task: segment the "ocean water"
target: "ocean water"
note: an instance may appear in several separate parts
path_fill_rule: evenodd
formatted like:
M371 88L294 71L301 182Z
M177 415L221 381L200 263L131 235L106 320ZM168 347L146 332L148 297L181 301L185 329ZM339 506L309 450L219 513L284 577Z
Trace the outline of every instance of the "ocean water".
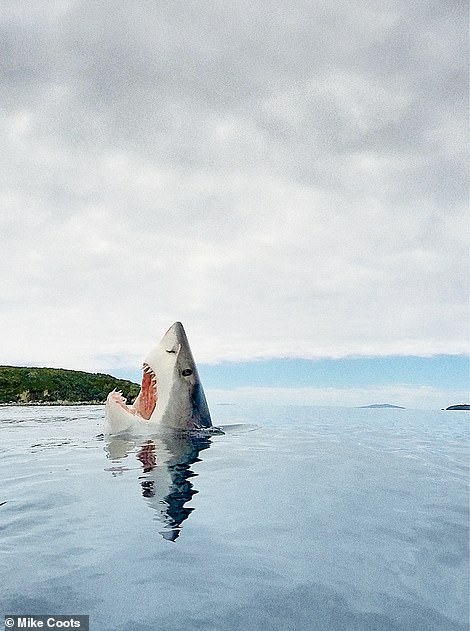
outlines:
M463 412L297 407L212 406L213 423L226 427L225 435L196 440L156 435L139 439L130 437L110 440L102 435L103 407L0 407L0 614L90 614L90 629L98 631L255 631L462 631L469 628L469 415Z

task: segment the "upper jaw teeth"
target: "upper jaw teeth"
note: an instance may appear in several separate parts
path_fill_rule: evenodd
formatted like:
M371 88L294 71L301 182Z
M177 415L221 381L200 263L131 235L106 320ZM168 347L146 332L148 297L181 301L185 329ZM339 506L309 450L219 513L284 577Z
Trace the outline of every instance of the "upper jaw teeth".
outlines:
M155 388L157 383L157 378L155 373L154 371L148 364L144 363L143 366L143 372L151 376L151 381Z
M154 370L147 364L143 364L143 372L152 376L152 377L156 377Z

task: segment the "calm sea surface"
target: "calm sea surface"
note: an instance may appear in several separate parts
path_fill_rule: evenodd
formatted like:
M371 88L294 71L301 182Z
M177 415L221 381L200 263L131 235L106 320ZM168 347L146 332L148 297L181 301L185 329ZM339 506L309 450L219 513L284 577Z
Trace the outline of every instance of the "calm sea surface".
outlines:
M226 434L201 441L158 436L109 440L102 435L103 407L0 407L0 621L4 614L89 614L92 631L252 631L462 631L468 628L469 550L469 413L456 412L297 407L248 408L213 405L213 422L226 428Z

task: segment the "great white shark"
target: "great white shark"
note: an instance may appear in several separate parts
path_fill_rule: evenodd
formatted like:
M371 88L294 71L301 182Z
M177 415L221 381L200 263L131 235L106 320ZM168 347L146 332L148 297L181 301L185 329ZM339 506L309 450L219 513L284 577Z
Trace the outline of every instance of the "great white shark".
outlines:
M132 405L128 405L121 392L114 390L107 397L105 409L105 431L110 434L133 430L145 429L154 431L158 428L186 431L213 428L209 410L204 392L184 328L180 322L175 322L168 330L159 343L144 359L141 390Z

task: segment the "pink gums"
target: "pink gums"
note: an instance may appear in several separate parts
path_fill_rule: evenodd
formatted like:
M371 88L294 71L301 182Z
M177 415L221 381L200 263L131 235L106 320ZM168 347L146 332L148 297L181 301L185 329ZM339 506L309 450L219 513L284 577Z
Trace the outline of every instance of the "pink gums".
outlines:
M142 379L142 383L141 390L134 404L137 413L143 418L149 420L155 408L157 400L156 389L152 380L154 377L153 373L144 371Z
M121 392L114 391L110 395L113 401L122 407L126 412L139 416L145 420L149 420L155 408L157 400L156 377L152 370L148 368L143 373L141 389L132 406L128 406L126 401Z

